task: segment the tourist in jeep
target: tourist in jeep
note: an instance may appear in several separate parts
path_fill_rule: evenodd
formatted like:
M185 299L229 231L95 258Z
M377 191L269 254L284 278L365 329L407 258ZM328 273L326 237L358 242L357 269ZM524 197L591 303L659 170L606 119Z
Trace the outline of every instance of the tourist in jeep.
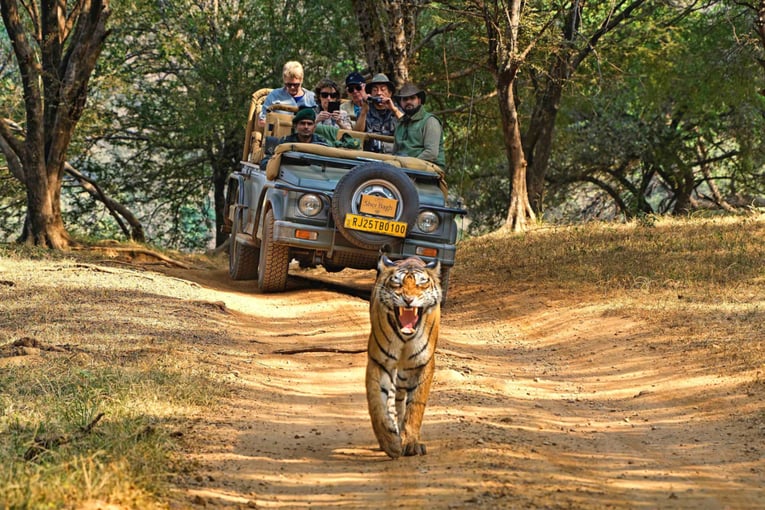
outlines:
M275 104L282 104L299 107L301 106L316 107L315 95L313 91L304 89L302 86L304 75L304 71L302 65L298 62L294 61L290 61L284 64L282 73L284 86L281 88L273 89L266 97L262 106L258 121L259 126L265 126L266 114L270 105Z
M413 157L426 160L436 164L444 170L445 162L443 144L443 130L440 122L437 117L425 110L424 105L426 98L426 93L411 83L405 83L395 97L404 111L404 115L399 118L395 129L394 154Z
M398 118L404 115L394 102L392 96L395 91L394 85L385 74L380 73L374 76L372 80L364 86L369 97L363 105L355 126L355 130L384 135L393 136ZM365 142L364 149L369 151L381 153L393 153L393 144L372 139Z
M351 118L356 119L359 117L363 104L366 102L367 96L365 89L365 79L359 72L355 71L348 74L345 80L345 87L349 100L341 104L341 109L347 113Z
M318 110L316 120L316 124L335 127L341 129L352 129L352 127L348 114L340 109L340 95L338 86L332 79L324 78L315 86L314 93L318 100Z
M292 121L293 133L282 138L279 143L312 143L329 146L330 145L326 139L321 136L314 133L316 126L316 113L313 108L303 107L295 114Z
M287 143L311 143L321 145L332 146L324 137L314 133L316 126L316 113L314 109L309 107L302 107L294 114L292 122L292 134L286 136L279 139L278 144ZM261 168L265 169L269 161L273 155L274 146L268 146L260 164Z

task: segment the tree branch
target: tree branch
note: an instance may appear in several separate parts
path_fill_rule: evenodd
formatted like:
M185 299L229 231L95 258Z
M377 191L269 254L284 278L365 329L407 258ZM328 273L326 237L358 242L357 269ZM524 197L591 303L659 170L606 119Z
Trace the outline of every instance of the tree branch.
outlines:
M83 174L66 162L64 165L65 171L79 181L82 187L95 198L103 203L116 221L127 238L140 242L145 242L145 237L141 223L136 218L126 207L110 198L102 190L97 183ZM132 228L132 232L129 231L122 220L122 217L126 219Z
M432 30L413 48L411 54L415 55L434 38L438 35L451 31L455 30L460 24L456 22L451 22L443 26L438 27Z
M11 174L23 184L26 182L25 174L22 162L19 155L23 153L23 149L22 144L19 139L12 132L23 129L19 125L8 119L0 119L0 150L5 156Z

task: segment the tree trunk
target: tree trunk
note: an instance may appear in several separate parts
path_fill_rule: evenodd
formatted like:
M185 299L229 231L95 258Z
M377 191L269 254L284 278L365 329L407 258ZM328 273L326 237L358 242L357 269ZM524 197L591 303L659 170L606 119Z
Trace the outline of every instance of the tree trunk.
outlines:
M61 191L66 155L75 127L81 116L87 95L88 83L107 34L106 21L110 13L109 0L94 0L76 5L71 12L67 12L67 3L54 0L40 0L39 6L26 2L20 12L17 0L0 0L3 22L13 47L23 86L26 117L26 128L23 137L3 127L0 132L3 141L0 145L8 160L21 163L20 181L25 185L27 194L27 214L21 238L23 242L55 249L67 249L71 239L65 228L61 212ZM29 17L22 19L22 13Z
M693 209L691 197L695 186L695 180L693 170L689 167L684 167L677 172L676 188L673 190L675 194L674 198L675 202L672 213L674 215L688 215Z
M538 212L542 210L546 174L552 152L554 129L562 95L563 87L567 79L567 62L564 57L560 56L551 70L546 83L536 97L533 111L529 123L529 127L524 138L524 149L528 164L527 180L529 200L534 210Z
M353 11L358 22L367 63L372 73L385 73L392 82L398 87L409 80L409 70L413 56L412 52L417 33L417 17L428 0L380 0L373 2L362 0L352 0Z
M528 199L527 182L527 161L524 152L520 124L514 87L517 74L524 61L524 54L518 52L518 32L520 25L522 6L521 0L511 0L500 9L498 5L491 6L482 2L476 2L475 7L480 12L485 24L488 42L488 65L496 79L504 145L508 161L511 182L510 199L505 227L517 232L525 230L527 226L527 218L536 219Z
M520 127L513 88L513 78L515 73L511 71L506 71L498 74L499 107L502 114L502 127L505 146L510 168L509 168L512 186L510 202L505 227L517 232L525 230L527 225L527 218L534 220L535 216L528 199L526 178L527 164L523 149Z
M70 238L63 224L60 213L60 208L56 209L54 205L55 196L52 192L48 178L36 179L29 179L26 189L27 197L27 212L24 229L19 240L27 244L56 249L64 249L68 247ZM45 168L38 169L38 173L45 173ZM25 169L29 176L29 169L28 165Z

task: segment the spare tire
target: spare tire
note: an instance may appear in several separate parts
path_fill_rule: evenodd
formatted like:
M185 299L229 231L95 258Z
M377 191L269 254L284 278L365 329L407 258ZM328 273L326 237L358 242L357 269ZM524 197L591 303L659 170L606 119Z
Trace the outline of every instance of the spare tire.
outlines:
M392 236L350 229L344 226L346 214L361 214L359 209L362 195L379 196L396 200L397 206L394 216L380 219L393 220L407 224L407 233L414 226L419 209L419 201L417 189L411 179L399 168L380 162L370 162L355 167L338 181L331 204L332 213L335 224L342 235L352 244L363 249L376 250L398 238Z

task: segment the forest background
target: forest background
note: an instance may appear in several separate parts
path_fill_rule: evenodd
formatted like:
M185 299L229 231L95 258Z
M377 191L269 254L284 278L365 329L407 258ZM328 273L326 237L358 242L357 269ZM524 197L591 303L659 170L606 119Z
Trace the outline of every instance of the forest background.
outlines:
M540 218L552 222L631 218L659 214L686 214L701 210L745 210L765 203L765 2L707 1L532 2L467 0L459 2L399 1L309 1L228 0L155 2L140 0L95 2L110 9L103 46L87 86L87 102L73 131L61 180L61 216L68 232L78 238L136 239L167 247L193 251L223 243L221 210L226 176L239 166L251 93L260 88L280 86L282 63L295 58L304 64L306 89L328 76L340 83L350 71L385 72L398 84L410 79L428 90L427 108L440 117L445 127L449 193L469 209L470 232L478 234L506 225L522 230L525 220ZM9 141L22 140L29 127L28 101L9 33L0 31L0 227L0 238L8 240L22 236L29 204L29 179L20 179L9 163ZM27 13L45 12L45 0L38 10L35 2L21 3ZM14 0L1 0L6 27L8 11ZM86 3L66 2L70 15Z

